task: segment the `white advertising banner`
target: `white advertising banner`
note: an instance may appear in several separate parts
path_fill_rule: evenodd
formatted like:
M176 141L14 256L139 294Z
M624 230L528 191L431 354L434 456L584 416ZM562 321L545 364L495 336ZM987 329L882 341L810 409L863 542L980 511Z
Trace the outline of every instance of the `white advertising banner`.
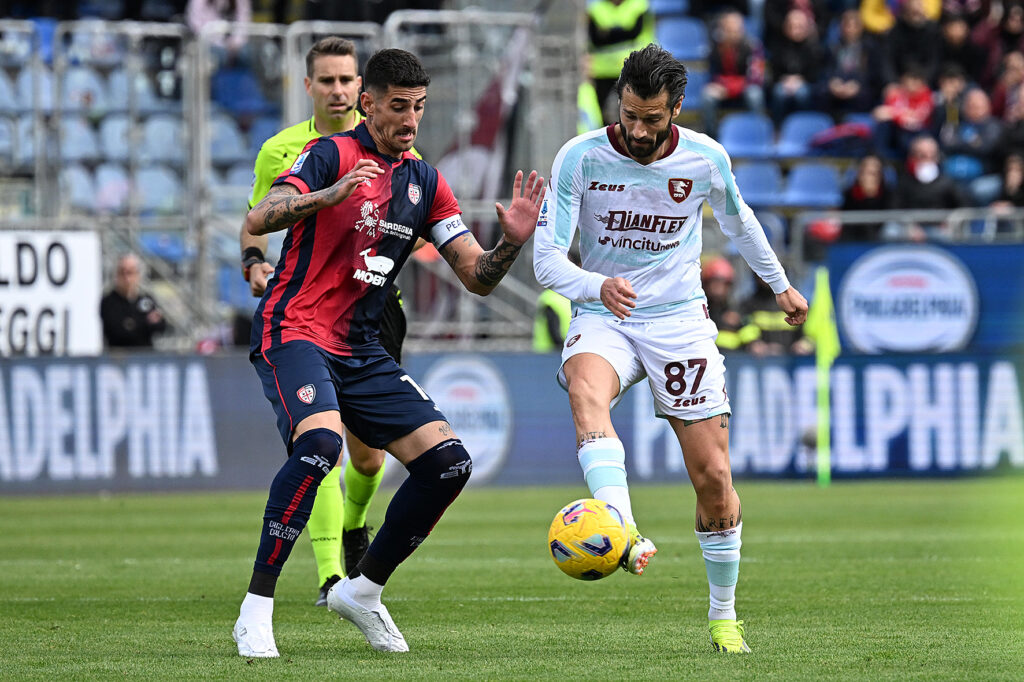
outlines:
M96 355L102 351L102 330L99 311L102 288L102 264L99 235L90 231L0 231L0 357L52 355Z

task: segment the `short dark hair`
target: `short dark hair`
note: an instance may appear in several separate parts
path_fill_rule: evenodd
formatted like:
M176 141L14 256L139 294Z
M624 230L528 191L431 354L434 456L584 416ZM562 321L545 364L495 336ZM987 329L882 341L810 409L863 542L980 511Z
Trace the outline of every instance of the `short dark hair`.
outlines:
M431 79L424 69L419 59L411 53L404 50L393 48L386 48L378 51L372 55L365 67L363 77L364 88L379 93L386 91L390 86L407 87L425 87L429 85Z
M313 73L313 66L316 58L322 56L351 56L358 62L355 45L352 41L336 36L329 36L319 40L311 47L306 56L306 65L307 77L312 77Z
M645 99L653 98L665 90L668 94L668 105L671 110L684 96L687 79L687 68L669 52L652 43L639 50L633 51L625 60L619 77L616 84L616 91L620 99L626 85L639 97Z

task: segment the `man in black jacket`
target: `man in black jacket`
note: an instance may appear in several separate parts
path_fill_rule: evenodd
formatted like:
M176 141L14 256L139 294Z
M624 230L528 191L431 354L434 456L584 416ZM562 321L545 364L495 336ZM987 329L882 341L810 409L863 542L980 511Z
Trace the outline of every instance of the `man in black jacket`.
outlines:
M105 338L109 347L153 347L153 334L166 331L167 325L153 298L140 290L141 266L139 259L133 254L124 254L118 259L113 288L101 299L100 312Z

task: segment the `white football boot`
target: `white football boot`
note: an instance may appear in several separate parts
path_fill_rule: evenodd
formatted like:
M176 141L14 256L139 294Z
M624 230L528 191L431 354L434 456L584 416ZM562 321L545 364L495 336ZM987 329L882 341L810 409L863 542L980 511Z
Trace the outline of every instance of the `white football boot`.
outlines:
M347 592L346 587L351 584L347 576L330 588L327 597L328 610L337 613L340 618L350 621L363 633L368 643L377 651L398 652L408 652L409 647L405 639L394 623L386 607L382 604L371 610L357 603Z
M647 567L650 560L658 550L651 540L639 534L635 524L629 524L628 528L630 536L630 547L621 562L622 568L628 572L638 575L642 575Z
M232 632L233 639L237 644L239 656L250 658L275 658L279 656L273 633L272 626L269 622L261 623L243 623L241 616L236 622Z

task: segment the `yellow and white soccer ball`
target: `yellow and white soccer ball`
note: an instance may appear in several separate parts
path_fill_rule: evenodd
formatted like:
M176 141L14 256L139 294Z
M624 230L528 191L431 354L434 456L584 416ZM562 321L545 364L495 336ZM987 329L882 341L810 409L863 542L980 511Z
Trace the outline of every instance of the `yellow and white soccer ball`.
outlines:
M601 500L586 498L573 501L560 510L555 516L549 530L548 542L550 553L556 565L569 576L581 580L597 580L611 574L619 567L621 559L629 550L629 532L622 514L613 506Z

